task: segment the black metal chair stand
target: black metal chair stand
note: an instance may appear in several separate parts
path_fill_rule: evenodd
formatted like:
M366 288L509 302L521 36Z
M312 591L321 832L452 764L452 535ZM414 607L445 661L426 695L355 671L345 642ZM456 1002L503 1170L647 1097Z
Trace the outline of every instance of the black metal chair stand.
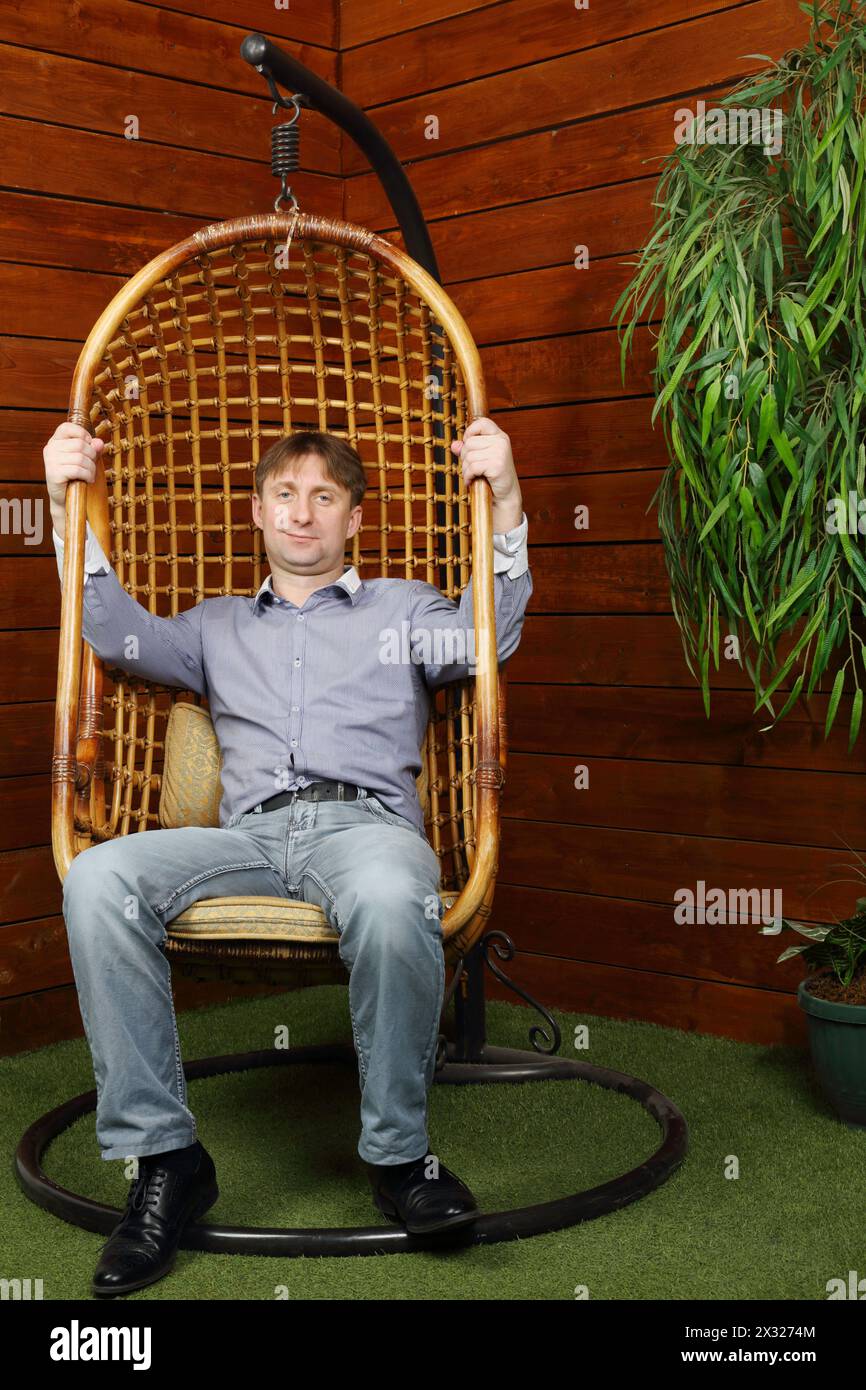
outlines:
M514 946L502 932L489 931L456 970L443 1007L454 997L457 1039L451 1042L440 1034L434 1085L515 1084L547 1080L579 1080L626 1094L639 1103L658 1123L663 1138L654 1154L630 1171L593 1188L532 1206L483 1214L475 1224L447 1240L449 1247L490 1244L544 1234L595 1219L644 1197L669 1178L682 1162L688 1149L687 1125L679 1109L657 1089L632 1076L588 1063L554 1056L561 1043L560 1031L552 1015L504 975L488 954L492 949L502 959L512 959ZM202 1222L187 1227L178 1248L216 1253L279 1256L350 1256L404 1253L441 1246L439 1237L417 1237L396 1226L313 1229L250 1228ZM42 1171L41 1160L50 1143L74 1122L96 1109L96 1090L91 1090L53 1109L31 1125L19 1142L12 1167L24 1194L37 1205L76 1226L108 1236L123 1212L62 1188ZM536 1025L529 1031L535 1052L490 1046L485 1040L483 974L485 964L508 987L532 1005L546 1020L552 1036ZM188 1080L263 1067L342 1062L357 1066L355 1051L349 1044L324 1044L279 1051L271 1050L203 1059L184 1065ZM551 1044L546 1049L538 1044L541 1037Z

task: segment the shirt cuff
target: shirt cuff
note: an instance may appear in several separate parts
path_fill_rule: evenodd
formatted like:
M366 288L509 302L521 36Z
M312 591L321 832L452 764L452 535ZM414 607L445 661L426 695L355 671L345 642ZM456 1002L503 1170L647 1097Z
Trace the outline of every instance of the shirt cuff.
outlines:
M88 575L98 573L108 573L111 569L110 563L91 528L87 519L85 533L85 548L84 563L85 583ZM52 537L55 549L59 574L62 580L63 574L64 552L64 541L52 527Z
M516 579L529 569L527 544L528 522L525 510L518 526L505 533L493 533L493 547L494 551L493 562L494 574L506 573L509 578Z

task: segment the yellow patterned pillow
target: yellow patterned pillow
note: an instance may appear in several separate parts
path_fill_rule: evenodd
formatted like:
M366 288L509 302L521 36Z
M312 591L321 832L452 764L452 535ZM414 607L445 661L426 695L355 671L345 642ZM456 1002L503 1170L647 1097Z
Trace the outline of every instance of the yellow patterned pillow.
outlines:
M164 765L159 810L160 825L165 829L185 826L219 827L219 806L222 795L221 772L222 756L209 712L203 707L190 703L174 701L168 718L165 739Z

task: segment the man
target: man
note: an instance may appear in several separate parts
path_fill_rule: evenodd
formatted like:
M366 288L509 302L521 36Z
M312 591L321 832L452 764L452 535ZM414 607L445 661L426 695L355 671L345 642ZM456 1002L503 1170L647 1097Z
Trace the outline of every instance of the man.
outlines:
M366 474L357 452L342 439L316 430L281 438L257 464L251 510L272 571L255 597L211 597L172 618L155 617L125 591L87 523L83 635L103 661L150 680L206 695L223 758L220 826L154 830L95 844L74 859L63 885L63 903L76 986L97 1080L97 1137L103 1158L138 1158L124 1217L102 1249L93 1280L94 1294L128 1293L169 1273L184 1225L205 1213L218 1197L215 1168L188 1109L165 945L168 922L201 898L261 894L316 902L340 934L340 955L349 970L349 1002L362 1097L359 1154L365 1160L377 1208L412 1232L451 1235L480 1215L470 1189L428 1152L426 1117L444 990L439 859L426 837L415 781L434 688L469 673L476 653L470 639L474 611L470 582L457 605L422 580L362 579L344 560L346 542L360 527ZM508 437L491 419L480 418L453 444L466 482L485 476L492 490L497 651L500 663L516 649L532 587L526 543L527 523ZM71 480L94 481L103 442L64 422L43 450L58 566L62 578L66 488ZM409 632L411 660L393 658L403 632Z

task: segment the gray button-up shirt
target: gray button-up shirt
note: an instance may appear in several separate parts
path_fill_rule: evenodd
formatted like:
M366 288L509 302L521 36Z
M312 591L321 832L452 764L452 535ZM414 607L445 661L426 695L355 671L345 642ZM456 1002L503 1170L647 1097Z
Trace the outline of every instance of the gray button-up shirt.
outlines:
M430 692L443 684L475 671L472 579L456 604L424 580L361 578L353 565L339 579L312 592L301 606L275 595L269 574L255 596L211 597L169 619L150 614L122 585L87 522L82 633L100 659L143 679L194 691L206 697L223 758L220 825L224 827L273 795L328 777L361 786L424 833L424 820L415 782L421 768L421 747L430 716ZM501 663L516 650L533 585L528 563L526 513L516 529L494 535L494 586L498 659ZM63 540L53 531L59 573L62 579Z

